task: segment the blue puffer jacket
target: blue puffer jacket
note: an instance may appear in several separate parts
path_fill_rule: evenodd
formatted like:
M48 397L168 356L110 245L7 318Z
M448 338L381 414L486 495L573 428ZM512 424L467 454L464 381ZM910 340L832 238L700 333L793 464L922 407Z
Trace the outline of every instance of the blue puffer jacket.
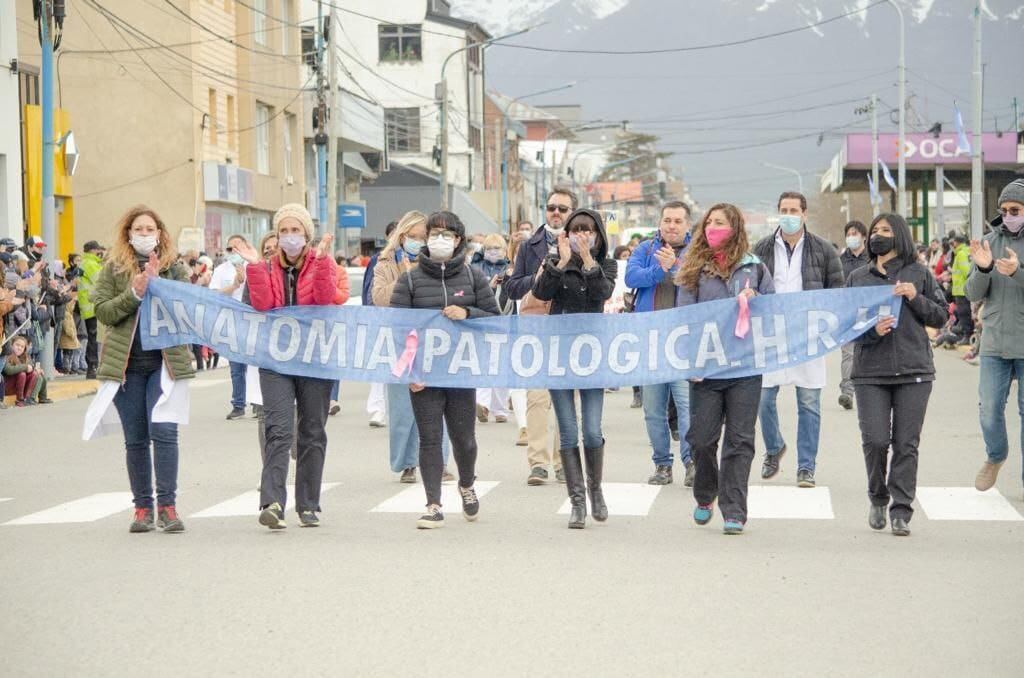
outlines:
M635 289L636 293L634 312L640 312L653 311L656 288L666 276L673 276L677 273L679 266L679 261L667 272L663 271L660 264L654 254L664 245L659 233L655 238L641 243L634 250L627 263L625 278L625 283L628 288ZM688 232L685 243L683 253L691 240Z

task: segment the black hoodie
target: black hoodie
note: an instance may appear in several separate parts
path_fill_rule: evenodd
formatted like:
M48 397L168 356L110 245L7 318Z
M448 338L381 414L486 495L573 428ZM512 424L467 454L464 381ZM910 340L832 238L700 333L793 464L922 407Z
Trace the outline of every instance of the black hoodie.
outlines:
M546 258L532 289L533 296L542 301L552 301L549 314L600 313L604 311L604 303L612 297L618 273L618 264L609 255L608 237L601 216L592 210L578 209L571 214L565 223L567 228L578 215L585 214L593 220L598 230L597 242L591 252L596 265L584 272L582 258L574 253L564 270L558 268L559 258L557 253Z

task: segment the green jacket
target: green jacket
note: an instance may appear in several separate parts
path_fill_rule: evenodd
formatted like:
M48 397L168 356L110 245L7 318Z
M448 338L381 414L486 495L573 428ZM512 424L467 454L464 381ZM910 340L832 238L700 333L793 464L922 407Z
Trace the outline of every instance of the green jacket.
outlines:
M131 273L115 273L112 262L102 268L96 281L93 299L95 306L95 318L108 328L102 348L97 376L100 380L123 381L128 364L131 346L137 328L140 303L130 286ZM164 361L173 379L185 379L195 377L190 347L182 345L162 350ZM160 273L160 277L185 282L189 281L188 273L182 265L176 265Z
M962 244L955 248L951 273L952 291L953 295L961 297L966 296L965 285L971 269L970 252L969 248L967 244Z
M79 311L83 319L90 319L95 317L95 305L91 295L95 286L99 272L103 269L103 262L92 252L84 254L80 267L82 272L78 284L78 291Z
M981 312L982 325L980 355L999 357L1005 359L1024 359L1024 266L1019 267L1014 276L1005 276L996 270L994 266L985 272L973 265L965 287L966 297L973 302L984 302ZM992 231L983 238L989 243L994 259L1006 257L1006 248L1014 249L1019 260L1024 261L1024 230L1016 234L1007 232L1000 223L994 223Z

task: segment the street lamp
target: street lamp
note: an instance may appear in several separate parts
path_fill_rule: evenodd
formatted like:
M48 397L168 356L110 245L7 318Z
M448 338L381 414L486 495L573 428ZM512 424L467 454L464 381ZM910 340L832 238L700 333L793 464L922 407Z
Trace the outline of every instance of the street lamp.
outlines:
M898 160L898 212L901 216L906 217L907 202L906 197L906 160L905 156L906 140L906 112L905 108L906 96L905 90L906 82L905 51L905 28L904 13L895 0L886 0L896 10L899 18L900 34L899 61L898 69L899 103Z
M440 125L441 169L440 183L441 199L441 209L445 210L449 208L448 195L448 132L447 128L448 120L448 93L446 75L446 69L449 62L454 56L467 50L488 45L526 33L543 24L538 24L518 31L484 41L469 44L453 51L444 60L441 71L441 80L438 86L440 90Z
M761 164L766 167L792 173L792 174L796 175L798 182L798 189L801 194L803 194L803 186L802 175L798 170L791 168L766 162L762 162Z
M510 110L514 104L523 99L568 89L578 84L574 81L556 87L521 95L510 100L503 110L502 123L502 131L503 135L501 164L502 184L502 199L501 203L502 217L502 224L510 234L511 232L507 206L508 156L508 136L507 132Z

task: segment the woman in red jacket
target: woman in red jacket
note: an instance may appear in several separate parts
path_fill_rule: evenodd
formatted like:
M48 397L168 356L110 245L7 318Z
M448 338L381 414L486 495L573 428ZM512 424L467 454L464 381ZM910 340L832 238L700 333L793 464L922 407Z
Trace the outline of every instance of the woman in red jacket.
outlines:
M301 527L318 526L319 499L327 441L326 428L332 380L282 374L262 367L259 371L264 411L266 447L262 474L259 523L273 529L285 529L286 481L293 438L297 433L297 452L295 490L296 509ZM332 234L324 235L316 249L310 246L314 236L313 221L308 211L300 204L286 204L274 215L273 225L278 237L279 254L266 263L248 243L235 249L248 263L246 274L251 306L261 312L286 306L307 305L331 305L336 303L337 285L336 265L331 254Z

